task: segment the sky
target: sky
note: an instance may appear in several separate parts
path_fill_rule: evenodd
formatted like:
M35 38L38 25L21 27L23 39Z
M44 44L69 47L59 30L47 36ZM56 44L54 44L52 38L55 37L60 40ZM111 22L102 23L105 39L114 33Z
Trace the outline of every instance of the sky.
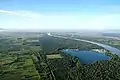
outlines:
M100 30L103 29L120 29L120 0L0 0L0 28L9 29L59 29L72 29L96 29Z

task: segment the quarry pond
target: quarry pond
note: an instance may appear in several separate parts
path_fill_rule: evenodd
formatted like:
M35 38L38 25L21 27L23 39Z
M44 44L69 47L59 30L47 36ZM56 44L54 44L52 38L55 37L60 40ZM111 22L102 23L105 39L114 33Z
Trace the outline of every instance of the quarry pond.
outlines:
M101 53L90 51L86 51L74 49L64 49L60 51L66 54L70 54L69 55L78 57L81 63L84 64L90 64L96 61L105 60L110 60L111 58L111 57L104 54L105 53Z

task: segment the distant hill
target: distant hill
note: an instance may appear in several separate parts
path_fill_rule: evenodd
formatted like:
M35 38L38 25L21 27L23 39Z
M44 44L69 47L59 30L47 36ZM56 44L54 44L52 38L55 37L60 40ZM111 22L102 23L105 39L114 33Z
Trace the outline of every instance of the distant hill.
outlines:
M116 37L120 37L120 32L118 33L104 33L101 35L105 36Z
M120 29L109 29L104 31L107 33L120 33Z
M0 28L0 30L6 30L4 28Z

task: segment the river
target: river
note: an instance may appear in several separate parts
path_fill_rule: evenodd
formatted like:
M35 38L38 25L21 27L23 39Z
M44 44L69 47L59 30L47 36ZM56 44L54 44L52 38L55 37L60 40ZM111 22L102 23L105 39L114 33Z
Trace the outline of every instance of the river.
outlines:
M95 44L104 48L108 50L114 54L116 54L120 56L120 50L114 47L108 45L95 42L86 40L78 39L72 38L75 40L82 41L90 43Z
M116 55L120 56L120 50L114 47L108 45L95 42L87 40L78 39L74 38L71 38L59 36L54 36L52 35L50 36L62 38L75 40L80 41L82 41L90 43L95 44L104 48L107 50L108 50L114 54L118 54Z

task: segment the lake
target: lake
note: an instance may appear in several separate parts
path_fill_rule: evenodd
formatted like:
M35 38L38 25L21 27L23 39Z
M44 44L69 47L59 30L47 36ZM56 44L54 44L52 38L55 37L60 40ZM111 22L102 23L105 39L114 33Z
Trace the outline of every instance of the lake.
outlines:
M112 58L110 56L106 56L104 53L100 53L89 51L84 51L73 49L65 49L61 50L61 51L67 54L70 54L71 56L75 56L79 58L80 62L83 64L90 64L96 61L103 60L109 60Z

